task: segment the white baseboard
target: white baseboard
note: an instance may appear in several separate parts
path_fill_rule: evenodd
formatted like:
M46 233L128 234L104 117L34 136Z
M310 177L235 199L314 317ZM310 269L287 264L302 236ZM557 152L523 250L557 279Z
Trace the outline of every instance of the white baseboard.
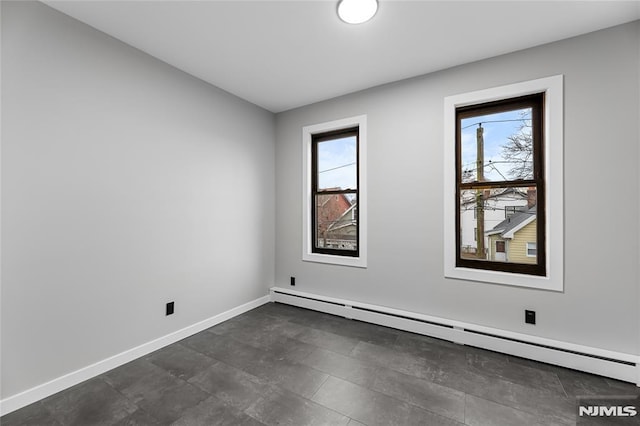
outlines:
M380 306L323 296L273 286L270 290L272 300L279 302L358 320L385 326L503 353L600 375L640 385L640 356L612 351L498 329Z
M120 366L199 332L260 306L270 301L270 296L264 296L184 328L108 358L22 392L6 398L0 401L0 415L4 415L26 406L49 396Z

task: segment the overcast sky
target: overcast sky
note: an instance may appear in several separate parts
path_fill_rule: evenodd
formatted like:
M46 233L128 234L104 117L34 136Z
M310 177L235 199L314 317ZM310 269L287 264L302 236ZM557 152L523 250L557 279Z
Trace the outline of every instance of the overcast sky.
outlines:
M357 181L357 172L356 163L357 159L356 140L354 136L318 143L318 171L319 179L318 181L319 189L334 188L349 189L356 189Z

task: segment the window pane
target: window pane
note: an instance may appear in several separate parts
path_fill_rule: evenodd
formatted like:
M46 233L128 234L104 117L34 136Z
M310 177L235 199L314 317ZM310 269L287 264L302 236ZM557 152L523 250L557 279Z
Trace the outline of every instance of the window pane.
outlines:
M317 173L318 191L327 190L334 190L357 189L357 140L356 136L351 136L320 142L317 145Z
M533 161L532 108L523 108L492 114L471 116L460 120L461 135L461 170L462 182L487 181L509 181L519 179L533 179Z
M535 187L518 187L512 188L505 187L477 190L461 190L460 205L460 249L461 257L466 259L485 260L514 263L537 264L537 258L535 252L537 233L537 192ZM506 210L510 212L505 220L505 214Z
M527 242L527 256L537 256L537 243L533 243L529 242L528 244Z
M315 196L316 242L315 240L316 248L323 248L347 250L357 251L357 200L355 194L321 194Z

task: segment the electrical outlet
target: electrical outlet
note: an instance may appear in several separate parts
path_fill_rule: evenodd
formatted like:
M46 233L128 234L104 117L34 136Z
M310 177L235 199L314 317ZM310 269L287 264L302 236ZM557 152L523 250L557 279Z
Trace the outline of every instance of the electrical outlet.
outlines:
M174 314L174 302L168 302L166 305L166 316Z
M290 284L291 286L295 286L296 285L295 282L295 277L291 276L293 277L290 277Z
M531 310L525 310L525 323L535 325L536 323L536 312Z

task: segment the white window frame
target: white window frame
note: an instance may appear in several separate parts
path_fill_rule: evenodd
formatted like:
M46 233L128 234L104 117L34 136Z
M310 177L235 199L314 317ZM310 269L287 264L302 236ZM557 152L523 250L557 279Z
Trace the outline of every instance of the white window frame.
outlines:
M537 252L537 243L533 242L527 242L526 245L526 256L535 258L537 255L538 254L534 255L529 254L530 249L531 251L531 246L535 246L534 250L535 249Z
M444 268L444 276L448 278L557 291L564 291L563 192L563 75L557 75L544 78L450 96L444 99ZM455 227L456 201L456 137L455 133L456 117L456 108L533 94L545 92L544 111L544 147L546 202L545 212L546 226L546 276L539 276L460 267L456 267L456 232Z
M363 268L367 268L367 153L367 115L360 115L354 117L337 120L303 127L303 230L303 245L302 260L307 261ZM357 126L359 128L358 163L358 234L359 256L355 257L323 254L312 252L313 237L311 216L312 194L312 178L311 174L312 168L312 135L338 130L351 128Z

